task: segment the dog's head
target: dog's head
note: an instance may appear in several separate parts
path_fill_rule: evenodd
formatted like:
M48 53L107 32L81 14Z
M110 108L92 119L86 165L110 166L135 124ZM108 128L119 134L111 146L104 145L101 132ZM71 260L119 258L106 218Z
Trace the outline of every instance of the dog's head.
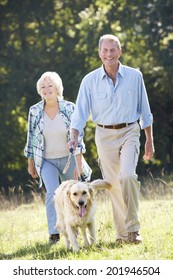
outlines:
M93 189L87 183L81 182L77 182L73 184L72 184L70 188L68 189L67 194L73 205L78 211L79 216L81 217L85 216L93 198Z

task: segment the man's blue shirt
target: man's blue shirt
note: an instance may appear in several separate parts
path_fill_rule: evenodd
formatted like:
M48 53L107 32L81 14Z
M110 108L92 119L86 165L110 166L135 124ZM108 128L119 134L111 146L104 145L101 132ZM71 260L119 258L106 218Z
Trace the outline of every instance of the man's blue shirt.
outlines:
M107 75L103 66L87 74L83 79L80 86L75 109L73 116L72 115L71 128L77 129L81 134L91 112L92 115L92 120L96 123L106 125L135 122L139 119L141 130L151 125L153 121L153 116L150 109L148 98L142 74L139 70L120 64L115 85L114 85L112 80Z

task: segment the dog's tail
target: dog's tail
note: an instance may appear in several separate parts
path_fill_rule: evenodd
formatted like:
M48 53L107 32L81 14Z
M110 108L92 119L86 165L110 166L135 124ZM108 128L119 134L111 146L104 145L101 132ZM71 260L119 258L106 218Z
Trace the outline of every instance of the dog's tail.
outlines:
M90 183L90 185L93 189L97 191L98 190L105 189L109 190L113 187L112 186L108 181L100 179L97 179Z

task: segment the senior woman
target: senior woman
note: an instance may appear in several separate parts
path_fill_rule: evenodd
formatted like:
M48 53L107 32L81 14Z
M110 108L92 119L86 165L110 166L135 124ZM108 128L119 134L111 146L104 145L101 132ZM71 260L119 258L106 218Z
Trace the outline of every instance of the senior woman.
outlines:
M36 86L38 94L41 96L42 100L36 104L30 107L28 117L28 127L27 140L24 151L24 155L28 158L28 173L34 178L40 177L40 187L44 183L46 191L46 210L49 235L49 243L55 243L59 241L60 237L58 230L55 227L57 218L53 198L55 191L62 181L73 179L78 179L79 172L82 173L85 167L86 176L89 181L90 177L92 171L83 159L82 155L85 151L85 149L82 137L80 137L78 148L75 152L78 165L78 169L77 169L74 157L71 157L70 164L65 174L63 171L68 160L69 150L67 144L70 138L70 126L71 118L75 105L71 102L67 101L63 99L63 85L60 76L55 72L44 72L38 81Z

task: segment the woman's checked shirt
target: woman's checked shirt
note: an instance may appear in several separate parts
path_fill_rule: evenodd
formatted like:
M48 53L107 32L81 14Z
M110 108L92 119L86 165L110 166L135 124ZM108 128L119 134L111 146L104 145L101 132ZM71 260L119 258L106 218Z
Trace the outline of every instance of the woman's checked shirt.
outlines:
M28 158L33 159L35 164L36 169L39 176L40 178L41 169L43 161L43 158L45 146L43 133L44 123L44 117L43 119L44 111L44 102L43 100L30 107L28 117L28 126L27 141L24 150L24 155ZM62 117L67 129L67 143L70 139L70 129L71 117L75 107L74 103L68 101L62 100L58 100L60 113L61 113ZM85 151L85 146L82 139L82 135L79 138L79 144L77 148L75 153L78 154L81 152L84 153ZM41 186L42 182L40 182Z

